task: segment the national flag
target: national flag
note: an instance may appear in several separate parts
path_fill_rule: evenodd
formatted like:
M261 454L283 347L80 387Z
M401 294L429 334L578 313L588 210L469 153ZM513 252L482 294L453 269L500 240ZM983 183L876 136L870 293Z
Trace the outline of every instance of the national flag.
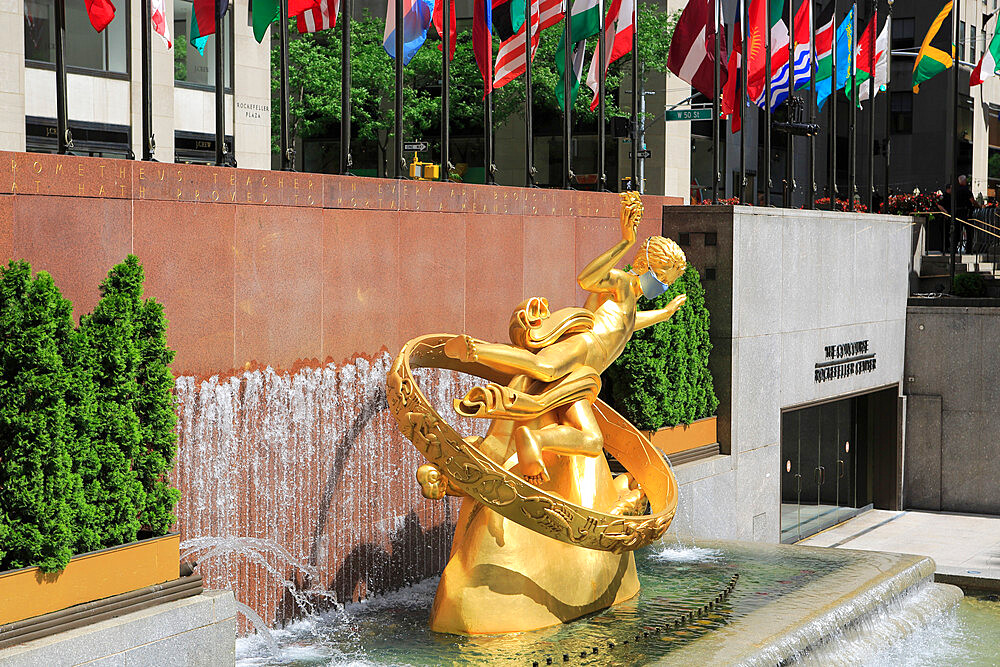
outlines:
M201 56L204 56L208 36L202 36L198 28L197 17L193 6L192 6L190 18L190 29L189 44L197 50Z
M810 70L811 62L809 44L812 26L811 0L805 0L800 6L794 18L795 53L793 89L797 90L809 85L811 74ZM789 47L789 38L787 29L782 20L772 30L772 54L771 58L772 70L771 99L773 111L789 97L789 69L788 65ZM763 108L766 103L765 94L760 94L755 103Z
M845 87L845 94L850 100L854 88L868 81L871 76L870 69L875 47L877 24L877 11L871 19L857 41L854 58L854 83ZM859 109L860 107L860 88L859 91Z
M606 73L609 65L631 51L634 31L633 12L635 7L634 0L612 0L605 23L605 55L604 72ZM595 110L599 104L598 55L596 49L587 78L587 84L594 92L594 96L590 109Z
M472 39L474 56L482 77L484 86L484 97L493 90L492 61L492 0L474 0L473 13Z
M735 133L741 130L743 109L740 70L742 58L742 45L744 38L742 28L743 0L739 1L737 8L737 14L734 23L732 48L727 65L726 83L723 88L720 106L723 117L729 117L731 132Z
M986 80L997 74L998 64L1000 61L1000 28L998 28L983 55L972 73L970 80L970 86L980 85Z
M457 36L455 3L454 0L437 0L434 4L433 23L437 32L442 38L442 43L438 45L438 51L443 50L444 28L443 8L445 2L450 2L450 17L449 45L450 49L449 60L454 60Z
M300 34L310 33L333 28L336 26L337 17L340 12L340 0L320 0L318 5L296 15L296 20L297 29ZM289 13L291 14L291 3L290 1Z
M818 82L832 76L832 59L834 27L834 18L833 13L834 5L831 1L815 20L820 26L816 31L814 41L816 54L815 58L816 78Z
M913 70L913 93L919 93L919 85L927 80L951 67L953 63L952 55L942 49L932 45L944 21L949 18L952 8L952 2L948 2L933 21L920 47ZM950 31L945 33L946 39L939 42L939 46L947 48L946 43L950 43Z
M199 35L203 37L210 35L215 34L217 21L221 21L229 7L229 0L193 0L194 13L197 19Z
M526 30L531 29L531 46L530 53L532 61L538 45L539 19L539 5L538 0L531 0L530 7L530 25L525 25L523 13L524 3L505 2L503 6L516 8L519 4L521 10L520 21L515 33L506 37L502 35L494 72L494 89L502 87L526 71L525 40ZM495 13L495 25L499 31L501 26L499 16ZM513 28L515 16L511 14L510 23ZM500 8L495 5L494 10Z
M165 16L165 11L164 0L150 0L151 14L151 22L153 29L163 40L168 50L172 48L172 44Z
M557 24L563 20L564 16L564 0L541 0L539 10L539 17L540 25L539 30L544 30Z
M271 24L279 18L280 12L280 0L254 0L251 4L251 21L255 39L261 43ZM305 12L310 12L318 7L318 0L288 0L288 18L296 17ZM297 21L297 25L301 25L301 21Z
M835 52L836 62L836 84L834 85L832 74L832 60L825 72L826 76L820 80L821 71L817 73L817 107L821 110L826 100L835 90L843 88L848 81L851 58L854 48L854 38L853 34L854 24L854 8L853 6L836 31L836 45Z
M766 36L769 32L766 19L766 7L765 0L751 0L748 12L748 26L746 31L747 47L747 95L749 99L756 100L765 86L766 52Z
M570 38L576 41L573 55L571 84L572 88L568 97L568 106L564 87L565 55L564 43L565 33L561 36L556 51L556 66L559 78L556 88L556 97L561 108L571 107L579 87L583 66L585 39L599 34L600 16L602 9L601 0L575 0L570 11Z
M401 56L404 67L408 63L423 44L426 39L427 32L432 22L433 0L395 0L403 2L402 25L398 27L402 32L403 52ZM383 40L383 46L388 55L393 58L397 57L396 50L396 3L390 0L387 4L387 12Z
M888 82L888 57L891 16L886 22L875 41L875 68L874 81L875 91L873 96L884 89ZM872 81L864 80L859 86L858 100L863 101L868 99Z
M97 32L102 32L114 18L116 10L115 6L108 0L85 0L86 10L90 21L92 25Z
M690 0L681 15L675 27L667 62L668 69L711 100L718 94L714 91L714 56L716 35L720 40L720 58L726 57L725 30L719 16L713 17L712 7L716 4L715 0ZM726 70L720 68L720 88L724 86L726 79Z

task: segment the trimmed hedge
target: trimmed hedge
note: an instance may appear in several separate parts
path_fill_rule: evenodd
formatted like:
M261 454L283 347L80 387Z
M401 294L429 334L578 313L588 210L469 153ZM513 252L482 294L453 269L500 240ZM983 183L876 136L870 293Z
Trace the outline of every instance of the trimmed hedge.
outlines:
M173 383L168 366L174 355L165 344L166 321L160 303L142 299L143 270L137 258L132 255L115 267L101 286L101 300L74 330L71 304L62 298L48 273L39 272L32 280L27 262L13 262L0 272L0 558L0 570L37 565L46 572L64 568L72 554L136 541L140 533L165 534L174 521L173 509L180 495L167 478L176 449L175 422L171 392Z
M708 362L712 345L709 338L709 313L705 305L705 294L697 271L689 262L686 271L667 292L651 302L640 296L639 310L664 308L676 295L685 294L688 301L667 321L635 332L621 355L602 375L602 397L641 430L655 430L715 415L718 403Z

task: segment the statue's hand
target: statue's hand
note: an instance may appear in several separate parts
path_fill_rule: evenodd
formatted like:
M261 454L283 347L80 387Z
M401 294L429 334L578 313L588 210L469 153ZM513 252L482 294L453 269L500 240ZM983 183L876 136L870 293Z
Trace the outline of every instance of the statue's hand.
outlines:
M672 313L674 313L685 303L687 299L686 295L682 294L671 300L666 309Z
M637 229L643 213L643 207L638 195L633 192L623 192L621 195L621 200L620 221L623 241L634 242L636 239Z
M417 470L416 476L421 488L422 495L427 499L438 500L444 497L448 490L448 478L440 469L431 464L421 465Z
M463 334L454 337L445 343L444 348L444 354L450 358L456 359L465 363L472 363L478 360L475 343L471 337Z

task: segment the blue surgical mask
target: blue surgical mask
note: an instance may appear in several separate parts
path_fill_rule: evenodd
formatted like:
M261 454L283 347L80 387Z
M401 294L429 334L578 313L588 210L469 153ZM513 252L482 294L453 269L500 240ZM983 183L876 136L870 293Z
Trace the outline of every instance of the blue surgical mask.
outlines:
M665 293L669 288L671 284L660 281L652 269L648 268L646 272L639 276L640 286L644 297L650 301ZM646 258L646 264L649 267L648 250L649 238L645 244Z

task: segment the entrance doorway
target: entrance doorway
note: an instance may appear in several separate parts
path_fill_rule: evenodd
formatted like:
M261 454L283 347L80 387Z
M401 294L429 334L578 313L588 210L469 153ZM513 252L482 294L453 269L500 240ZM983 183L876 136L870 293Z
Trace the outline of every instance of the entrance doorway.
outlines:
M781 483L781 542L795 542L848 519L873 506L893 509L897 471L897 388L892 388L785 411L782 415L781 448L782 460Z

